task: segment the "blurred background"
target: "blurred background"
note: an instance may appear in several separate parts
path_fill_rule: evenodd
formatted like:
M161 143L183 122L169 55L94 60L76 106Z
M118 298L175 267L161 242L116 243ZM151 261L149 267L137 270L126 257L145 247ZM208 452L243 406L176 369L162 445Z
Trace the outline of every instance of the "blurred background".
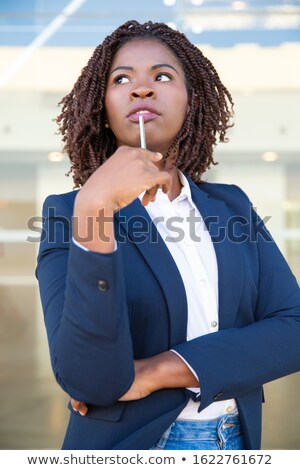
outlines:
M235 103L235 126L230 132L230 142L217 147L216 158L221 163L205 174L207 181L235 183L241 186L249 195L262 217L271 216L268 226L299 281L300 277L300 35L300 0L253 0L241 1L219 0L129 0L125 1L77 0L0 0L0 404L0 449L60 449L67 420L67 399L52 377L37 285L34 273L38 243L37 223L28 227L28 220L41 214L41 206L46 194L64 192L72 189L72 179L65 176L68 169L68 158L62 153L61 143L52 120L58 113L57 103L71 88L95 47L120 24L130 19L163 21L185 33L215 65L223 82L232 93ZM300 374L295 374L265 386L266 402L264 406L263 449L300 449L300 409L298 405Z

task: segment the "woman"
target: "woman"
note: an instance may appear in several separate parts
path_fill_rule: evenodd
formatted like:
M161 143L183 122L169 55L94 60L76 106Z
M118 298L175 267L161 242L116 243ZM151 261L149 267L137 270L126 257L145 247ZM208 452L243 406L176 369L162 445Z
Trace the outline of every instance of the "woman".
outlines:
M258 449L260 444L262 384L300 369L300 294L298 285L287 264L244 193L238 187L203 183L200 176L213 162L213 148L218 139L224 142L232 113L232 99L211 63L180 33L160 23L141 24L131 21L121 26L97 48L69 94L62 101L62 111L58 120L78 191L46 198L43 211L44 225L37 270L53 368L58 383L74 399L63 449ZM147 149L140 149L139 118L142 114L145 122Z

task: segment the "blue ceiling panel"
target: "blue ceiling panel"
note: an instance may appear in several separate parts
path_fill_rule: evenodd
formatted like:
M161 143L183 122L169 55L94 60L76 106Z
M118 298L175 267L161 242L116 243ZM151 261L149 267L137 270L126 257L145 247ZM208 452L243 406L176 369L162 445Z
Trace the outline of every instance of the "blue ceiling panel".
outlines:
M264 46L275 46L285 42L300 42L300 0L247 0L243 2L234 2L234 0L203 0L202 5L194 6L190 0L179 0L171 7L166 6L162 0L128 0L124 1L116 0L87 0L45 41L44 46L69 47L94 47L98 44L119 25L131 19L136 19L141 22L149 20L175 23L193 42L209 44L216 47L230 47L239 43L257 43ZM28 46L56 18L60 15L64 8L70 4L72 0L0 0L0 46ZM206 18L221 12L242 15L252 11L257 21L250 26L243 29L234 29L224 26L217 28L204 26L203 31L198 34L193 33L191 28L187 27L184 15L191 11L198 15L200 22ZM281 21L280 15L291 17L290 26L280 24L273 27L262 28L262 17L263 15L274 14ZM243 11L234 10L233 5L238 3Z
M238 44L254 43L266 47L275 47L288 42L300 42L300 32L292 30L280 30L272 31L258 30L254 31L236 30L228 32L220 31L206 31L199 35L190 33L188 36L191 42L198 44L209 45L216 47L233 47Z

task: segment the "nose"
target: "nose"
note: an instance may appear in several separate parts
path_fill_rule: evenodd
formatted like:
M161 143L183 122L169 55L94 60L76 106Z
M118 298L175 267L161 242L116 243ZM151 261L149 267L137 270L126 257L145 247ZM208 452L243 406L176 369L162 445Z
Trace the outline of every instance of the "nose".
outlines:
M147 98L151 98L155 97L155 93L153 89L151 87L147 86L143 86L141 85L132 90L131 91L131 97L134 99L138 98L142 99Z

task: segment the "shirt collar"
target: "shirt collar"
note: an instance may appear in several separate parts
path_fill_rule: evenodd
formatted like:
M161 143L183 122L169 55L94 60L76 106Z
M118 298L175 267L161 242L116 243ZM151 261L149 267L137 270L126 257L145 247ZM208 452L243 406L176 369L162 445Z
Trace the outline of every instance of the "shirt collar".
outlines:
M179 178L182 185L182 187L181 191L179 195L175 200L175 201L179 201L178 202L186 198L187 198L189 203L192 204L193 204L190 186L188 181L184 174L179 170L178 169Z

